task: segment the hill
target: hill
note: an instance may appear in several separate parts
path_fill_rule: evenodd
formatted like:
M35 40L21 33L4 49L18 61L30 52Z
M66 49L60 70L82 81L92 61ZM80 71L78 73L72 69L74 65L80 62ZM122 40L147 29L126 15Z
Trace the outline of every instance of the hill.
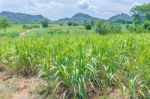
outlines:
M121 13L123 14L120 14L113 16L110 18L109 17L109 21L114 22L128 23L132 23L133 20L132 17L127 14Z
M16 13L8 11L2 11L0 14L0 18L5 17L7 17L8 18L10 22L15 23L15 22L22 23L37 23L41 21L41 20L45 18L46 17L44 17L41 15L32 15L21 13Z
M70 18L63 18L56 21L54 22L57 23L66 23L71 21L72 22L78 23L82 23L86 20L93 20L94 21L101 20L101 19L93 17L87 14L79 13L78 13L74 15Z

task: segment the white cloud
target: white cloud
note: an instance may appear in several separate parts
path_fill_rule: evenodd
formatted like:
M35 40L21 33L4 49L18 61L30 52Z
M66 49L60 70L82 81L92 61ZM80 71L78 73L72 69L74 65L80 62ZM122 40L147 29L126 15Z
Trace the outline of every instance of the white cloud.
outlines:
M94 5L88 0L80 0L79 2L78 0L78 5L79 9L84 10L90 10L96 12L97 12L97 7Z
M80 0L78 3L79 8L82 9L88 9L91 5L89 1L87 0Z
M80 12L82 13L86 13L96 17L103 18L108 18L112 16L113 15L121 13L130 13L130 9L134 6L136 5L140 5L145 3L149 3L150 1L150 0L0 0L0 11L9 11L26 13L33 14L41 14L51 19L57 19L65 17L69 17L76 13Z

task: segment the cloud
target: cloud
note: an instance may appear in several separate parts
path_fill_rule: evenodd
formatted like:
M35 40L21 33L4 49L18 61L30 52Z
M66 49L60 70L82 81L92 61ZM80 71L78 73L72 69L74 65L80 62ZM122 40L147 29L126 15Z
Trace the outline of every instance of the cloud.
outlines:
M78 0L78 5L79 9L84 10L90 10L96 12L97 8L95 5L91 4L92 3L88 0L80 0L79 2Z
M129 14L132 7L136 5L140 5L145 3L149 3L150 1L150 0L0 0L0 11L9 11L26 13L31 14L41 14L51 19L57 19L65 17L70 17L74 14L79 12L84 13L90 14L90 15L101 18L106 18L104 19L111 17L111 16L116 14L125 13Z
M88 9L91 5L89 1L87 0L80 0L78 3L79 8L82 9Z

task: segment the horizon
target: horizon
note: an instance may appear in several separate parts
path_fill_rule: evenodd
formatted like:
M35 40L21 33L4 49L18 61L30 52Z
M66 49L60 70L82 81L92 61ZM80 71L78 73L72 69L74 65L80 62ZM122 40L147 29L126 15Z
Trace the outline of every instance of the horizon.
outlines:
M102 19L107 19L115 15L123 13L130 15L131 15L131 13L130 11L133 6L137 5L141 5L147 3L149 3L149 0L142 0L144 1L138 0L133 1L129 0L130 1L122 0L109 0L101 1L103 0L98 1L94 0L77 0L73 1L65 0L22 0L23 3L18 2L21 0L12 0L14 1L6 0L4 1L0 0L0 12L4 11L8 11L16 13L23 13L33 15L41 15L51 20L56 20L64 18L69 18L76 14L77 13L81 13L88 14L88 15ZM123 9L120 9L121 8Z
M1 11L0 13L2 13L2 12L10 12L10 13L16 13L16 14L27 14L27 15L34 15L34 16L38 16L39 15L39 16L42 16L48 19L48 20L51 20L51 21L56 21L61 19L65 19L65 18L72 18L74 16L78 14L85 14L90 16L94 18L99 18L100 19L108 20L110 18L113 17L113 16L110 16L108 19L100 18L99 17L96 17L86 13L81 13L81 12L75 13L71 17L68 17L67 16L59 19L55 19L55 20L50 19L42 15L42 14L37 14L37 15L36 14L22 13L23 12ZM120 13L120 16L121 14L127 14L128 15L127 13ZM116 14L116 15L119 15L119 14ZM115 16L115 15L114 16Z

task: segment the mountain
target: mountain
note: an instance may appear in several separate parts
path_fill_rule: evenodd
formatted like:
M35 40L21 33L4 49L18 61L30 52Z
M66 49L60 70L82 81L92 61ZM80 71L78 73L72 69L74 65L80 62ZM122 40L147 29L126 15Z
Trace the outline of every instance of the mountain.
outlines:
M22 23L37 23L41 21L43 19L44 19L46 18L41 15L32 15L21 13L16 13L8 11L4 11L0 13L0 18L5 17L7 17L8 18L10 22L15 23L15 22Z
M97 18L91 16L87 14L79 13L76 14L70 18L63 18L56 21L54 22L57 23L64 23L73 22L78 23L82 23L86 20L91 20L96 21L101 19Z
M121 22L126 23L132 23L133 19L132 17L127 14L121 13L123 14L119 14L111 17L111 19L110 17L108 21L115 22L120 22L123 23Z

